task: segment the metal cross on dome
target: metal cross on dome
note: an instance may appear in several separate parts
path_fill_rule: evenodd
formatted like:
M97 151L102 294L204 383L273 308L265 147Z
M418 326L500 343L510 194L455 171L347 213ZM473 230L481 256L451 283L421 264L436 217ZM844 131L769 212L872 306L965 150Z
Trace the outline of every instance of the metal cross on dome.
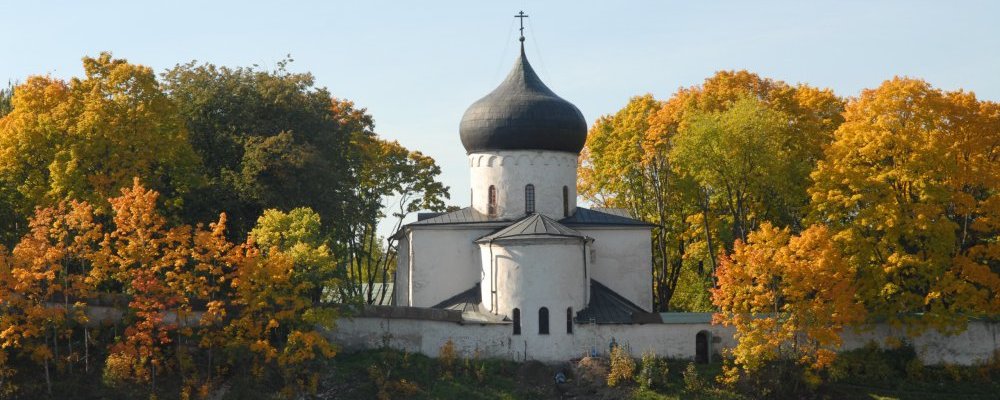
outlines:
M525 18L529 17L529 16L525 14L522 9L517 15L513 16L519 19L520 23L520 42L524 42L525 39L524 34L524 28L523 23Z

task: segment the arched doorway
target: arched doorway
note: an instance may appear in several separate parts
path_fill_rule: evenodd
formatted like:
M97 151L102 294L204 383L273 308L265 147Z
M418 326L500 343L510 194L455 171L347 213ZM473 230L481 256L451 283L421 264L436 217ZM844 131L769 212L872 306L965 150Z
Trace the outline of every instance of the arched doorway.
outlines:
M696 334L696 347L695 362L703 364L711 362L711 340L712 336L710 332L706 331L701 331Z

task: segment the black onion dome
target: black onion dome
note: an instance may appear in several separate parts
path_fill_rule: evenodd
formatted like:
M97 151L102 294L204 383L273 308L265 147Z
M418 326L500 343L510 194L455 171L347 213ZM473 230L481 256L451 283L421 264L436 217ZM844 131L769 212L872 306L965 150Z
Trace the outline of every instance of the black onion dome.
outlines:
M582 114L576 106L558 96L541 81L528 62L522 46L521 53L513 69L502 83L489 94L472 104L466 111L461 121L460 132L463 145L468 153L496 150L546 150L579 153L584 146L587 134L587 124Z

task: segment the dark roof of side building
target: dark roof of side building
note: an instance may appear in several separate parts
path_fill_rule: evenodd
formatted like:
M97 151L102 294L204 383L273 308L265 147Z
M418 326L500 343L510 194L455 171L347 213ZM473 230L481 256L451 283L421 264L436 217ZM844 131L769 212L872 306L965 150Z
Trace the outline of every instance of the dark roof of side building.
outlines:
M478 282L474 287L448 298L431 307L437 309L453 310L465 312L469 311L478 312L482 301L482 297L480 284Z
M567 225L598 225L621 226L653 226L652 224L633 218L624 209L590 209L581 207L577 207L575 213L571 216L563 219L558 222Z
M601 283L593 279L590 281L591 287L590 300L586 308L578 312L575 318L576 323L619 324L648 323L657 323L661 322L659 314L647 312L640 307Z
M456 211L445 213L440 213L429 218L422 219L406 225L408 226L427 225L456 224L484 223L507 222L511 222L509 219L492 218L485 214L478 212L472 207L466 207Z
M646 222L632 218L625 210L608 208L600 209L589 209L582 207L577 207L573 215L557 222L568 227L577 226L615 226L638 227L650 227L655 226ZM507 219L492 217L477 211L470 206L459 210L445 213L424 213L414 222L408 224L395 233L393 237L401 235L406 227L445 225L469 225L484 224L511 223L516 221Z
M541 214L533 213L498 231L480 238L476 242L484 242L505 239L527 239L545 236L554 237L564 237L586 239L588 238L581 233L563 225L553 219Z

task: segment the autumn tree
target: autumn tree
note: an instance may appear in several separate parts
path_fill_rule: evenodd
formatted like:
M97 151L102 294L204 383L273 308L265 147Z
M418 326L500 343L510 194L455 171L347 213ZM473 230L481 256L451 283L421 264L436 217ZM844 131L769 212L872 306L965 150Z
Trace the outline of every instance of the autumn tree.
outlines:
M783 202L779 195L788 191L781 187L792 180L788 173L792 164L801 161L787 157L785 145L790 142L788 115L771 109L760 101L747 96L733 102L727 110L709 113L693 113L688 116L687 128L675 138L670 156L684 173L692 177L705 192L710 194L725 212L731 231L724 237L746 241L748 235L761 221L778 220L781 216L768 214L768 204ZM803 196L804 190L793 195Z
M394 221L393 232L400 230L405 217L419 210L445 211L444 201L450 197L447 187L436 180L442 171L434 160L418 151L411 151L394 141L385 140L374 136L355 136L355 143L360 149L362 160L358 174L360 180L356 192L358 196L358 207L355 211L361 217L357 224L352 225L347 248L349 257L346 289L349 298L357 299L366 303L379 303L389 294L384 284L378 291L375 284L389 282L395 263L396 238L380 238L377 232L378 223L389 216Z
M673 308L703 310L711 309L707 294L720 251L730 251L734 240L764 220L798 230L808 202L809 173L822 154L822 148L842 119L843 102L830 91L768 79L745 71L723 71L715 74L700 85L679 90L667 100L657 101L650 96L636 97L617 114L600 118L588 135L587 146L581 155L580 193L596 205L627 208L638 218L660 224L654 235L655 300L659 309ZM752 178L758 180L769 178L766 185L755 185L753 191L744 190L738 197L728 197L723 183L711 178L721 176L709 167L728 168L743 165L744 169L759 170L757 161L784 168L781 176ZM740 135L774 147L773 160L723 158L755 155L736 148L718 149L714 165L709 166L698 153L713 150L691 146L704 140L721 145L734 145ZM750 203L737 203L739 196Z
M89 255L94 253L101 239L101 226L95 222L92 208L85 203L63 201L55 208L38 209L30 223L29 232L14 249L7 268L0 276L0 303L4 309L0 317L0 347L19 350L44 367L47 391L52 392L51 365L68 366L71 372L74 363L80 360L80 354L89 351L85 336L81 338L82 348L73 346L75 329L88 321L83 300L92 296L95 286L90 274L93 269ZM61 343L67 344L60 354Z
M107 199L117 194L118 189L129 186L136 175L164 194L163 202L175 210L181 206L181 199L196 183L197 158L188 142L187 132L173 104L160 89L155 76L150 68L114 58L107 52L95 58L85 57L83 61L85 76L65 82L51 77L33 76L17 87L12 98L13 110L0 120L0 183L15 188L19 197L18 212L25 216L36 206L53 205L64 199L85 200L101 210L107 207Z
M272 251L281 252L291 259L293 266L293 275L290 279L296 287L308 286L309 299L316 304L322 300L324 289L335 290L341 281L341 275L336 266L336 261L327 243L328 237L324 235L320 215L308 208L296 208L287 213L276 210L266 210L260 217L250 234L255 244L267 254Z
M789 228L779 229L766 222L748 236L748 241L737 240L731 255L722 256L718 272L718 287L712 290L712 300L719 309L712 322L735 327L737 344L730 352L733 357L725 375L731 383L743 376L752 375L773 363L792 362L802 367L807 382L818 383L818 372L829 366L842 342L841 334L845 327L860 323L866 316L864 306L857 301L855 272L832 237L832 232L822 225L813 225L794 236Z
M249 366L253 376L264 377L269 371L276 371L283 380L286 397L294 397L298 394L315 390L319 374L309 365L334 356L337 348L322 334L321 329L332 329L336 314L332 308L312 302L313 284L297 278L294 257L273 247L264 253L254 242L250 241L236 248L231 257L236 272L232 280L233 295L230 303L239 310L231 319L225 328L230 347L237 349L239 354L235 361Z
M166 219L157 209L158 192L144 187L136 177L132 186L121 190L121 196L110 199L114 230L107 234L99 254L102 276L109 277L120 284L123 292L129 296L129 319L122 340L113 344L106 365L106 376L148 382L155 391L157 374L169 368L174 361L171 344L175 344L179 337L171 337L182 327L183 315L190 312L192 295L208 297L211 287L196 287L202 279L216 277L210 266L192 266L192 228L186 225L169 227ZM176 318L168 319L167 313L173 313ZM208 275L200 278L196 274Z
M844 121L812 177L815 183L810 189L814 220L828 225L858 271L860 296L876 318L906 323L913 329L930 325L947 332L963 329L967 315L996 315L1000 310L1000 263L998 238L1000 215L1000 117L996 103L977 100L973 94L965 92L945 92L917 79L895 78L872 90L866 90L848 105Z
M601 207L624 208L637 217L656 225L653 231L653 291L657 306L662 309L669 309L669 302L677 286L683 264L684 246L682 235L685 229L684 224L686 187L692 186L680 178L672 169L672 160L663 149L644 146L650 129L649 118L664 106L650 95L633 97L625 107L615 114L599 118L588 135L587 144L581 157L579 190L583 197Z
M15 376L16 370L11 364L10 356L11 350L8 346L3 346L1 341L0 344L0 396L11 397L17 392L17 385L10 379ZM12 264L12 259L6 247L0 244L0 283L5 285L11 280ZM8 318L4 316L9 312L4 299L11 294L6 290L0 289L0 327L9 326ZM4 340L0 335L0 341Z

